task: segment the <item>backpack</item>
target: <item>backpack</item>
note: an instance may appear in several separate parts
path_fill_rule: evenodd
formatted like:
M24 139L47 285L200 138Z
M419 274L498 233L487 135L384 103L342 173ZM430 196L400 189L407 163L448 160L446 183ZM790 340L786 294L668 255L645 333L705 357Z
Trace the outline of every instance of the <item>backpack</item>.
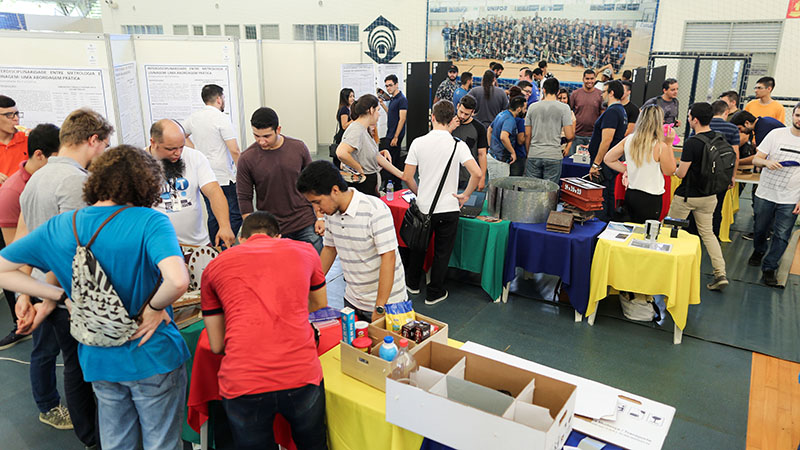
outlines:
M694 135L704 143L701 162L701 171L703 178L699 180L693 180L696 188L702 196L716 195L725 192L731 184L733 178L736 159L736 155L732 147L727 141L722 134L715 132L711 138L702 134Z
M76 222L77 210L73 213L72 224L77 246L72 265L70 331L71 335L81 344L101 347L113 347L125 344L138 328L138 318L159 287L159 282L136 316L130 317L123 303L105 272L93 254L90 248L104 226L118 214L131 206L127 206L117 210L103 222L86 245L82 247L77 231Z

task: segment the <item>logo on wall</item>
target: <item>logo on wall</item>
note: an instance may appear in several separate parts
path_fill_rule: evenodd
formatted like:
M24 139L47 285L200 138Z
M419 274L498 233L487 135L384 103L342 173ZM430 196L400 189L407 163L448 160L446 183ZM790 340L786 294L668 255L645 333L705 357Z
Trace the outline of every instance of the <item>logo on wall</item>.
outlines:
M390 62L399 52L395 51L396 41L395 31L400 30L398 28L382 16L378 17L363 31L369 33L367 39L369 51L364 52L376 62L380 64L384 64Z

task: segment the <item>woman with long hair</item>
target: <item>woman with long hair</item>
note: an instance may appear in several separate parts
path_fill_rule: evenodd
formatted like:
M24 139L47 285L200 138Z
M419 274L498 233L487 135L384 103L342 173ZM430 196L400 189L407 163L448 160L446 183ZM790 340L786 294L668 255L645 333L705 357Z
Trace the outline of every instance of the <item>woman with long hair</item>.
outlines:
M334 143L338 148L338 144L341 143L342 137L345 131L352 121L350 118L350 108L355 101L354 90L346 87L340 90L339 99L339 108L336 113L337 131L334 137ZM335 167L340 167L340 162L334 151L331 155Z
M370 133L370 127L376 127L379 115L379 103L377 97L371 94L364 94L351 107L351 121L343 134L341 142L337 147L336 154L339 159L351 173L351 177L346 178L351 186L368 195L378 196L379 174L381 167L398 178L402 178L402 172L392 165L391 161L383 155L388 155L388 151L378 152L378 145ZM394 188L399 189L400 185Z
M677 168L671 143L676 135L672 128L666 137L663 131L663 110L654 104L643 108L633 133L622 140L605 155L604 161L610 168L627 176L628 182L624 200L624 207L629 215L630 220L636 223L643 223L647 220L660 220L662 206L662 197L665 191L664 175L672 175ZM627 166L619 161L624 153Z
M494 85L496 77L493 69L485 71L481 80L481 86L473 87L469 92L476 100L475 118L486 127L490 126L496 115L508 108L508 104L509 100L503 89Z
M573 145L573 141L567 141L565 135L562 129L561 135L562 147L562 153L565 157L575 153ZM557 95L557 100L565 104L569 105L569 94L568 90L564 88L560 88ZM575 125L576 121L576 117L573 111L572 113L572 124Z

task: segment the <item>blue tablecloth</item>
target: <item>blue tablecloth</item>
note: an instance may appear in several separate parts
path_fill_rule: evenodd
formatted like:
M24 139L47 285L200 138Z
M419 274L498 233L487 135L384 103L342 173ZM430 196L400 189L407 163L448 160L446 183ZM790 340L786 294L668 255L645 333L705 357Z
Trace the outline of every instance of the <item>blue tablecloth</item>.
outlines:
M582 177L588 174L590 169L590 164L575 163L571 158L567 157L562 160L562 171L561 176L562 178L573 177Z
M547 231L545 223L535 224L511 223L509 233L508 244L503 281L504 285L514 279L516 267L521 267L529 272L550 274L560 277L573 307L581 314L585 314L589 296L591 263L595 246L596 236L601 233L606 226L605 222L594 219L582 225L576 224L569 234Z

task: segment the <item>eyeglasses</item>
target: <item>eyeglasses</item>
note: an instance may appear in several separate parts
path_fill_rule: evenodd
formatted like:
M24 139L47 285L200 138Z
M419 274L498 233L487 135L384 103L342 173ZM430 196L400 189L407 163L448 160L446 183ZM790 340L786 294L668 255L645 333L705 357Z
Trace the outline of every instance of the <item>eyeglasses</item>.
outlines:
M389 83L385 84L386 89L387 88L390 88L394 86L396 84L390 83Z
M5 113L0 114L0 115L4 116L9 119L12 120L16 117L22 119L24 115L23 116L23 112L17 111Z

